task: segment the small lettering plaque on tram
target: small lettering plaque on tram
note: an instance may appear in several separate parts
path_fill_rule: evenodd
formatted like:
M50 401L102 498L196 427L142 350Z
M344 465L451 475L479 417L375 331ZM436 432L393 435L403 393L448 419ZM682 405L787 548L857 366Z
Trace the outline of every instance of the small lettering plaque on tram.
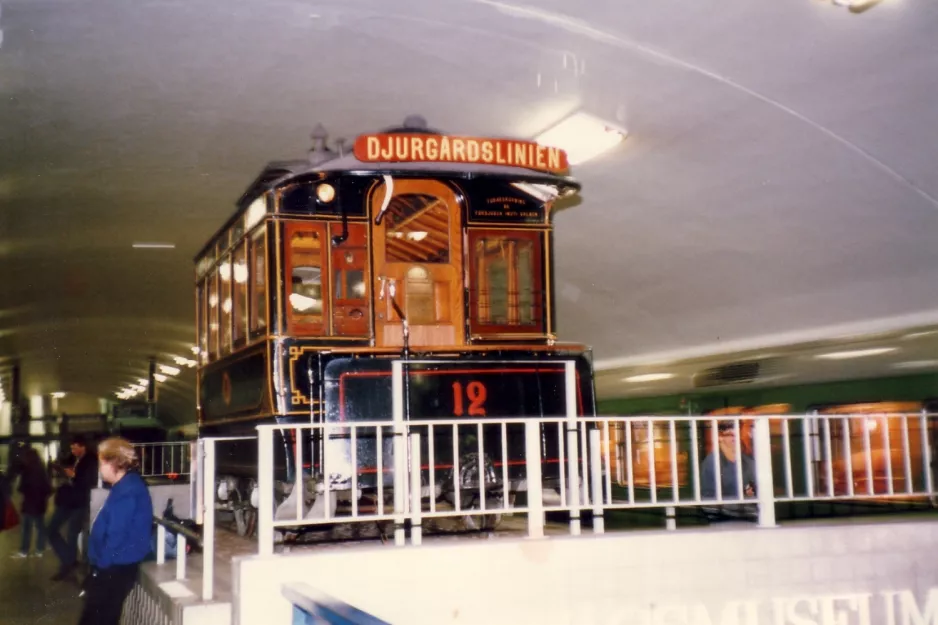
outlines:
M443 162L518 167L553 173L564 173L570 168L565 150L541 145L530 141L453 136L414 133L410 134L371 134L358 136L354 145L354 155L361 162Z

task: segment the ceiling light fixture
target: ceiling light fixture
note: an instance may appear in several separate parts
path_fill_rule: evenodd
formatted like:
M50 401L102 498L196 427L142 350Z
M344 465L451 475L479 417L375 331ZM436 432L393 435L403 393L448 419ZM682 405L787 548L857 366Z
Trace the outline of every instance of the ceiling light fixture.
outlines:
M137 243L133 243L132 247L136 249L174 249L176 245L172 243L144 242L139 242Z
M54 392L50 394L53 399L60 399L65 397L67 393L63 392Z
M537 136L535 140L539 144L563 149L566 153L570 165L576 165L594 158L610 150L625 140L628 132L613 127L602 120L586 113L578 112L566 118L559 123Z
M162 373L175 376L179 374L181 370L179 368L167 365L159 365L159 368Z
M669 379L674 377L674 374L670 373L653 373L649 374L642 374L623 378L623 381L634 383L654 381Z
M861 13L881 3L884 0L832 0L834 5L848 8L853 13Z
M896 351L896 347L883 347L879 348L874 348L854 350L834 352L816 355L815 359L822 359L837 360L857 358L884 354Z
M931 367L938 367L938 359L928 359L926 360L917 360L894 363L890 366L895 369L915 369Z

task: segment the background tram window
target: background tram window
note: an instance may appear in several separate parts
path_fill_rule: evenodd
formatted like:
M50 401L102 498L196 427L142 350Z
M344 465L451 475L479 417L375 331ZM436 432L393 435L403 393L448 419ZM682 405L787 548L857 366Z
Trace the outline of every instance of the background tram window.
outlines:
M323 243L325 239L324 224L287 224L287 267L290 283L287 301L288 318L293 332L300 333L322 333L324 317L324 300L322 274L323 262Z
M232 269L233 285L233 342L235 346L244 344L247 332L248 286L247 241L243 241L236 250Z
M253 336L255 332L260 333L267 328L267 292L266 288L267 276L267 261L266 227L262 227L252 236L251 253L251 281L250 328Z
M208 279L208 302L207 313L208 343L209 361L217 358L219 353L218 342L219 317L218 294L218 269L216 268L210 272Z
M232 328L231 324L232 318L232 267L230 255L226 255L219 266L219 272L221 299L220 352L223 356L231 351Z
M494 331L540 331L543 323L543 293L541 289L540 248L541 234L536 232L519 232L508 234L497 234L493 232L473 232L471 247L473 256L472 287L472 321L474 326L487 326Z

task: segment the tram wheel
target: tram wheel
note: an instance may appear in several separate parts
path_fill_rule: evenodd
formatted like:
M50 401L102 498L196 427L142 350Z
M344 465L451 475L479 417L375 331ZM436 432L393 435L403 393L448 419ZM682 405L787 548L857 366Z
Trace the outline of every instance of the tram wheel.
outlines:
M502 514L488 514L484 515L468 515L463 518L466 530L472 531L489 532L494 531L501 522L502 518Z

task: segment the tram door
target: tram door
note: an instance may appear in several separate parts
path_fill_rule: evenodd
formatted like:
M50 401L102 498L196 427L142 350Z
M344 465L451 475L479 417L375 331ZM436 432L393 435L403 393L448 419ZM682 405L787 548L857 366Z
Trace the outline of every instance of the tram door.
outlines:
M373 231L372 242L374 253L375 334L377 346L403 346L403 324L394 307L394 301L406 317L409 325L409 343L411 347L463 345L465 341L463 304L461 214L459 202L451 189L439 181L416 179L396 179L381 184L371 196L370 212Z

